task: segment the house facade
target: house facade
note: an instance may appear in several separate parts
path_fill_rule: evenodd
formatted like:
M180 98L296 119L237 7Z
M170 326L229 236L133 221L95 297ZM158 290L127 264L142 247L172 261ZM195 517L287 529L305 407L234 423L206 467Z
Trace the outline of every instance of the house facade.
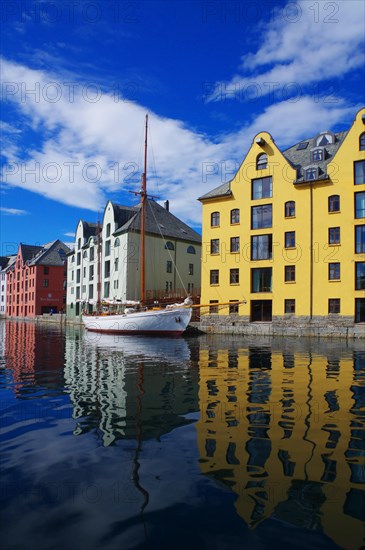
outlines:
M74 250L68 257L67 314L71 318L80 315L83 310L95 312L98 299L111 302L131 300L138 300L140 296L140 237L141 215L140 205L131 207L119 205L109 200L105 208L102 222L100 226L80 220L76 229ZM200 282L201 236L171 213L166 200L165 207L152 200L147 200L145 226L146 272L146 297L149 301L179 298L200 293ZM98 281L100 281L100 296L98 296ZM100 279L97 273L100 269Z
M350 324L365 323L365 109L358 112L350 130L338 133L322 132L283 151L278 148L269 132L261 132L256 136L235 177L230 181L214 189L199 199L203 206L203 240L202 303L211 303L211 313L225 315L230 326L232 316L245 322L283 324L289 327L301 322L344 323ZM228 311L220 310L213 303L246 300L239 307L231 305Z
M15 260L15 256L1 256L0 259L0 317L4 317L6 314L7 290L7 275L9 268Z
M65 311L66 299L67 254L71 251L63 242L57 240L41 246L26 245L21 243L15 260L7 271L7 296L6 315L10 317L32 317L53 311L54 313Z

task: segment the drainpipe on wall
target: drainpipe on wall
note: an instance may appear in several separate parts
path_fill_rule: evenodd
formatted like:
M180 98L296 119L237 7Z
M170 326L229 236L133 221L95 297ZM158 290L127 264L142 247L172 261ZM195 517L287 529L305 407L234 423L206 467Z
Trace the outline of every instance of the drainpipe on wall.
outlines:
M310 183L310 320L312 320L313 316L313 264L314 260L313 257L314 253L313 240L313 190L312 183Z

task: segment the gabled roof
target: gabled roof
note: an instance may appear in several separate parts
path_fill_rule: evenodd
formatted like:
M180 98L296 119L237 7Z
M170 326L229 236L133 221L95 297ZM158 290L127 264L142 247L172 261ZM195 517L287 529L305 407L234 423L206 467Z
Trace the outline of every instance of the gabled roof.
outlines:
M97 234L97 229L98 225L97 223L89 222L82 220L84 232L84 237L87 241L91 236L96 236Z
M283 151L283 154L286 159L297 171L297 178L296 182L304 181L304 170L310 168L319 168L319 177L316 179L327 179L327 166L333 159L339 148L343 142L348 132L349 131L343 131L334 134L335 138L334 143L327 143L323 145L326 154L323 161L313 161L311 158L311 151L316 148L322 148L322 144L316 145L316 140L319 136L317 135L311 138L302 140L289 148ZM299 145L307 143L306 147L302 149L298 149Z
M213 189L204 195L198 198L198 200L203 200L220 197L233 195L230 187L231 181L224 183L217 187Z
M52 242L45 244L37 254L29 261L29 265L39 265L60 266L64 265L65 260L67 255L70 251L69 247L59 240L57 240Z
M160 236L192 242L199 244L201 243L201 235L187 225L166 209L153 200L147 199L146 209L145 228L146 233L153 234ZM116 236L131 230L140 231L141 223L141 204L131 208L130 214L135 214L130 218L113 233Z
M24 263L33 259L38 253L42 251L43 247L42 246L28 245L21 243L20 242L20 247L22 258Z
M0 256L0 269L3 270L8 264L10 257L6 256Z

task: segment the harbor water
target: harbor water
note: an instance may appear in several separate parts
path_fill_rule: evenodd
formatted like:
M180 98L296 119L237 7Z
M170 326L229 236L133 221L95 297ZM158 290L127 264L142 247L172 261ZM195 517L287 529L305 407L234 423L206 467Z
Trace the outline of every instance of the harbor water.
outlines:
M363 342L336 340L250 338L221 335L188 336L177 338L114 336L86 333L81 327L49 325L2 320L0 324L1 459L1 506L0 537L2 550L38 550L219 549L364 549L365 473L365 352Z

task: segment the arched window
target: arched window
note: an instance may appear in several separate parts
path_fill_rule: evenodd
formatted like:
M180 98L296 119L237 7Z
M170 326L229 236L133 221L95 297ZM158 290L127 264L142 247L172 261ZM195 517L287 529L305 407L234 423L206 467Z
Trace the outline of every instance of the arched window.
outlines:
M106 227L106 237L109 237L110 235L111 229L111 225L109 222Z
M117 237L114 242L114 247L116 247L120 246L120 239Z
M285 216L286 218L295 216L295 201L287 201L285 204Z
M80 250L81 246L81 238L79 238L78 241L78 250Z
M192 254L196 254L196 251L194 246L190 245L189 247L188 245L187 252L187 253Z
M83 257L84 259L87 258L87 253L86 249L83 253Z
M233 224L238 224L240 221L240 210L238 209L232 209L230 215L230 223Z
M339 212L340 210L340 196L338 195L333 195L328 198L328 211L331 212Z
M165 249L172 250L174 250L174 245L171 241L167 241L165 245Z
M361 134L359 140L359 147L360 151L365 150L365 132Z
M221 225L220 224L220 213L218 212L213 212L211 215L211 225L212 227Z
M268 158L266 153L262 153L258 155L256 159L256 170L262 170L267 168L268 162Z

